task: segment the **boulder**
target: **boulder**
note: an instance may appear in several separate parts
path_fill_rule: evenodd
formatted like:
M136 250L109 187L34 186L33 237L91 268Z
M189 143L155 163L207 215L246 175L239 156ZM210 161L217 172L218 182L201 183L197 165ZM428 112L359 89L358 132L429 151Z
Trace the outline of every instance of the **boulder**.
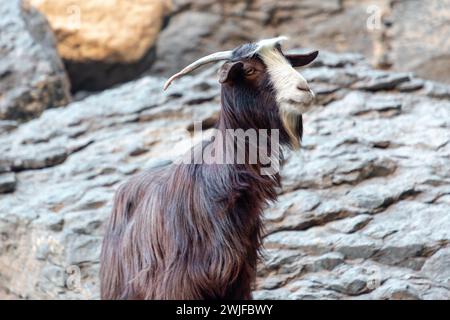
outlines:
M131 0L127 1L101 0L29 0L31 4L43 12L49 21L58 41L58 51L66 63L73 85L74 90L84 89L99 90L117 83L132 79L145 70L152 64L155 57L154 52L154 44L166 16L171 10L171 0Z
M21 0L0 1L0 33L0 119L4 119L24 121L38 116L46 109L66 105L70 100L70 87L64 67L57 53L55 41L51 30L44 16Z

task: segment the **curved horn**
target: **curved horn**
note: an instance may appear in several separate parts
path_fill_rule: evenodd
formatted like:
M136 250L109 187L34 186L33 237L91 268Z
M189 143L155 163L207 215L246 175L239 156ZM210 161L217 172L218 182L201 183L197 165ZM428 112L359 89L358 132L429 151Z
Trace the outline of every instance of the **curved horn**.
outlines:
M217 52L206 56L201 58L187 66L179 72L170 77L166 82L164 86L164 90L166 90L174 80L187 74L191 72L201 66L208 63L224 60L228 60L231 59L232 55L232 51L220 51L222 52Z

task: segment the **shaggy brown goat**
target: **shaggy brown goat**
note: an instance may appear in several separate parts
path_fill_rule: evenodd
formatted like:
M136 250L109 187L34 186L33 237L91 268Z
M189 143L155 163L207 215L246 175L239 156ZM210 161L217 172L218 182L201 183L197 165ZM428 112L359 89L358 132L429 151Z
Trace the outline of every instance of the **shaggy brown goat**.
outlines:
M261 243L262 225L261 216L268 203L276 199L276 188L280 186L280 177L277 172L267 175L261 173L262 164L259 160L255 163L227 164L179 163L145 172L135 176L120 187L116 194L112 215L108 224L101 254L101 298L109 299L250 299L252 286L256 275L256 266ZM316 59L318 52L302 55L283 55L279 42L284 38L275 38L240 46L234 50L212 54L195 62L171 78L166 84L165 88L176 78L188 73L206 63L222 60L226 60L219 72L221 91L221 109L216 129L227 136L227 129L277 129L280 145L297 148L302 135L302 115L310 106L314 96L305 79L292 68L305 65ZM203 142L200 152L210 145L216 146L218 151L227 153L235 144L218 145L219 139ZM278 158L283 157L278 146L267 146L274 151Z

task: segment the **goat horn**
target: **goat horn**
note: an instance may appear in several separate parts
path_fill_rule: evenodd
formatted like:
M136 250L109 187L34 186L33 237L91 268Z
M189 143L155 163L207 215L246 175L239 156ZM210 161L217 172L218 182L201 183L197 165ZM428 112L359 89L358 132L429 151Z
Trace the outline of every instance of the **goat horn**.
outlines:
M232 55L232 51L220 51L222 52L217 52L201 58L187 66L179 72L170 77L166 82L164 86L164 90L166 90L174 80L187 74L193 71L199 67L205 64L218 61L231 59Z

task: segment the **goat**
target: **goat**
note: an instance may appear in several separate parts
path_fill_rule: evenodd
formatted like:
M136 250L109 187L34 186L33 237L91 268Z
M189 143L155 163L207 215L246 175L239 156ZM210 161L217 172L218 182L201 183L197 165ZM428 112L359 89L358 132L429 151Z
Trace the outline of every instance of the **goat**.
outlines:
M276 200L276 188L280 186L280 175L276 172L269 175L260 174L261 162L256 163L230 164L178 163L140 173L121 186L116 193L111 217L107 226L102 248L100 274L102 299L251 299L252 286L256 277L256 267L261 247L262 229L262 214L269 202ZM302 114L311 108L314 96L305 79L293 68L309 64L319 55L317 51L306 54L283 54L280 43L285 37L279 37L242 45L231 51L214 53L198 60L170 78L165 84L164 90L176 79L207 63L225 61L219 71L219 81L221 85L221 109L215 129L224 133L229 129L278 129L280 145L295 149L299 147L303 131ZM204 141L201 149L214 144L218 141ZM281 150L275 154L279 158L283 158Z

